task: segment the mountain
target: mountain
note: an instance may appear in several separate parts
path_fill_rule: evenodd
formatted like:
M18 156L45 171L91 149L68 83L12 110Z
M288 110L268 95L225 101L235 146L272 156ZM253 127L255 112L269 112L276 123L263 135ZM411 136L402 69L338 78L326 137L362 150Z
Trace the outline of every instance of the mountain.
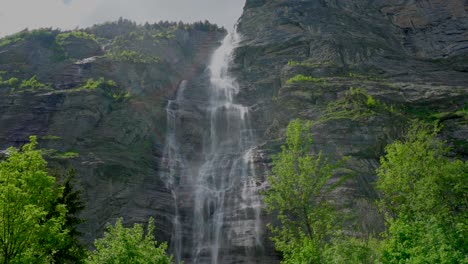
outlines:
M182 24L163 22L154 24L138 25L126 19L113 23L108 23L81 30L66 32L49 29L26 31L2 39L0 50L0 72L3 80L1 86L0 149L24 144L30 135L37 135L52 167L64 169L72 167L77 170L77 186L83 190L83 197L86 207L82 217L87 220L81 227L84 234L83 240L89 243L102 234L106 224L122 216L127 223L146 222L149 216L158 215L156 223L160 231L159 240L170 240L172 225L172 198L165 182L158 175L166 132L166 106L168 98L174 97L181 80L190 80L204 72L208 59L226 33L223 29L208 23Z
M383 229L383 219L372 203L378 197L373 184L376 178L375 170L379 165L379 159L384 153L384 147L402 136L415 117L430 122L438 121L443 127L441 135L452 148L452 155L466 160L468 153L468 118L467 114L468 92L467 81L468 51L468 7L464 1L366 1L332 0L310 1L284 1L252 0L247 2L237 28L244 38L236 51L232 70L241 85L238 100L251 107L253 119L263 143L257 154L257 165L260 170L269 166L271 154L278 152L285 133L285 128L291 119L300 118L314 121L314 152L323 151L333 159L349 157L346 167L351 170L352 177L334 192L335 198L345 211L350 211L353 217L346 222L351 231L361 235L378 232Z
M247 0L237 27L238 36L230 35L222 42L228 32L207 22L191 24L165 22L141 25L125 20L73 31L46 29L26 31L0 39L0 150L24 144L29 135L37 135L51 166L60 170L73 166L77 171L77 186L82 189L86 208L82 216L87 220L81 227L86 244L101 235L106 224L123 215L125 223L144 223L149 216L155 216L158 241L169 241L177 259L204 263L214 259L224 263L279 263L264 225L274 219L264 211L258 212L259 190L265 188L272 158L284 142L286 126L292 118L301 118L313 121L313 152L322 151L333 160L347 157L348 173L334 176L335 181L351 175L333 194L341 209L351 214L345 223L346 229L359 237L382 231L384 223L373 202L378 195L374 188L375 172L386 145L401 137L415 118L443 125L440 136L452 147L451 155L466 160L468 156L468 6L464 0L300 0ZM215 186L222 198L197 194L201 177L208 188ZM208 182L208 178L223 174L230 170L244 180L221 176L221 183ZM222 87L223 94L213 98L217 87ZM201 231L197 223L210 227ZM222 215L221 225L213 220ZM228 183L232 183L232 188L220 188Z

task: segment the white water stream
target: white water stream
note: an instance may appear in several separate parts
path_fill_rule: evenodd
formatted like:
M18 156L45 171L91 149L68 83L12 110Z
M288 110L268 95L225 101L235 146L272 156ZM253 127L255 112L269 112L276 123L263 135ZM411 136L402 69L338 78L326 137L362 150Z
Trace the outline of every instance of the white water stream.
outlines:
M186 263L238 263L251 262L248 257L256 255L261 247L262 225L260 216L261 210L261 203L258 193L259 188L255 174L253 159L255 140L253 130L249 121L249 108L234 101L239 91L238 83L229 73L229 67L232 63L233 53L240 40L240 36L235 31L225 37L222 45L214 52L209 68L210 73L209 100L204 103L209 124L209 135L200 152L202 162L195 168L186 169L187 159L181 151L177 138L177 112L183 107L185 90L188 82L182 82L175 100L169 102L167 109L168 131L164 156L169 179L168 186L172 193L175 203L175 216L173 220L174 228L172 242L173 251L177 264L182 260ZM193 214L190 224L181 223L179 208L177 185L180 178L191 184L191 194ZM189 231L183 230L183 226L190 226Z

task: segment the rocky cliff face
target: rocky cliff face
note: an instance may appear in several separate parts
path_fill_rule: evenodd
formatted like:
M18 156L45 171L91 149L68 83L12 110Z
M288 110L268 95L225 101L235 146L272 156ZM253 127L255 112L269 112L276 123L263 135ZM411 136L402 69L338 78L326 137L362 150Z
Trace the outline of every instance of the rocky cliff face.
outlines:
M115 221L116 217L123 217L126 223L147 222L148 216L156 216L159 240L170 241L174 210L172 198L165 179L161 179L159 170L166 132L166 101L174 97L180 82L193 79L204 71L211 55L225 34L223 30L208 24L191 25L161 24L137 26L127 20L116 23L105 24L74 33L45 30L21 33L8 39L17 39L0 47L0 72L4 81L0 89L0 151L12 145L18 146L26 142L29 135L38 135L41 147L47 150L49 162L54 168L66 168L71 166L77 170L77 186L81 189L86 207L82 217L87 220L82 226L85 241L90 242L102 234L106 223ZM28 86L23 83L34 75L40 84ZM19 79L17 83L4 80Z
M383 229L381 218L371 204L376 195L373 185L379 158L383 153L385 145L400 137L413 118L419 118L430 122L439 121L443 126L442 135L454 149L453 154L466 159L468 152L468 121L466 109L468 101L467 73L468 37L468 18L466 1L366 1L331 0L311 1L248 0L238 27L243 39L241 46L237 49L234 70L241 85L239 100L252 107L259 134L265 141L257 153L259 169L270 162L269 156L278 150L278 145L284 136L284 129L291 118L302 118L314 121L314 151L322 150L333 158L350 157L347 167L353 171L351 179L335 192L335 200L353 216L347 224L360 235Z
M443 126L442 135L452 147L454 156L468 157L468 120L467 116L468 90L468 4L462 0L390 0L247 0L238 28L243 39L236 49L231 71L241 87L233 103L248 106L256 140L255 157L259 186L268 172L272 155L278 151L288 122L295 117L314 121L314 153L322 150L333 159L349 156L348 166L353 176L334 193L334 199L350 216L345 224L359 236L383 229L382 219L373 206L375 170L386 145L399 137L414 118L440 122ZM87 242L100 235L106 223L122 215L127 223L144 222L148 216L156 216L159 240L170 241L174 233L174 195L160 167L166 138L166 107L168 99L175 99L178 87L186 87L183 95L184 107L175 108L179 130L174 131L182 153L190 159L187 168L199 167L204 161L199 154L210 135L206 128L210 125L206 109L209 78L206 68L212 53L226 32L206 23L195 26L171 24L136 26L126 20L85 29L83 33L75 34L52 31L26 32L0 41L0 149L24 143L29 135L38 135L52 165L62 168L72 165L77 169L78 184L84 191L84 199L87 206L83 216L88 220L82 227ZM190 245L193 213L190 185L180 185L180 218L185 231L181 236ZM251 262L275 262L276 256L265 234L262 239L264 258L250 258ZM228 263L242 263L250 261L235 256L236 252L242 255L247 247L241 246L229 250ZM185 257L191 254L189 248L180 253ZM269 222L269 216L262 213L263 222ZM246 241L234 241L233 244L244 245Z

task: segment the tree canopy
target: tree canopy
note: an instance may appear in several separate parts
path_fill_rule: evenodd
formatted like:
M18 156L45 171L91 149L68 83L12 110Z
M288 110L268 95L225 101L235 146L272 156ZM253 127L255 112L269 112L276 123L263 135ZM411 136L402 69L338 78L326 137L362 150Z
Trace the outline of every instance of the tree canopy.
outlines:
M334 231L334 211L325 196L331 189L326 186L338 165L329 162L320 151L317 155L310 155L310 148L312 141L311 132L311 123L298 120L292 120L287 129L286 145L282 146L281 152L274 158L273 163L272 175L268 178L270 187L264 194L263 200L270 211L278 214L279 225L269 225L274 235L272 239L275 243L277 249L284 254L285 263L296 263L302 258L308 258L314 262L321 262L322 252L328 238ZM308 252L300 251L306 247Z
M116 221L115 226L110 225L108 226L103 238L95 240L96 251L92 252L86 262L88 264L107 264L111 263L116 264L124 264L128 263L141 264L167 264L172 263L172 257L166 256L167 244L165 243L158 244L153 236L154 228L154 219L150 218L147 229L146 234L145 233L142 225L136 224L131 228L127 228L123 227L121 218Z
M383 249L383 262L391 263L468 263L468 245L466 241L468 222L468 164L460 160L447 157L449 150L441 140L436 137L438 130L437 126L430 126L418 123L412 126L404 140L395 142L386 147L386 154L381 160L381 165L377 172L378 176L377 189L381 191L383 195L379 202L380 206L387 214L388 230Z
M65 205L56 202L62 195L63 187L57 187L55 178L47 174L46 162L42 157L40 151L36 149L37 143L36 137L30 137L30 143L23 146L20 150L9 148L6 160L0 162L0 263L47 263L51 261L57 248L61 248L68 231L64 227L67 210ZM50 212L56 212L52 216Z

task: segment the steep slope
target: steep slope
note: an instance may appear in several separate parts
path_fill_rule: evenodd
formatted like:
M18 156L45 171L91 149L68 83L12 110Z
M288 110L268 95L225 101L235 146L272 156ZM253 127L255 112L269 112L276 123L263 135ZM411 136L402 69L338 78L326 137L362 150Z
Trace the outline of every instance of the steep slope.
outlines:
M218 75L219 79L235 82L235 88L213 84L213 72L207 69L211 57L226 32L209 23L185 24L165 23L138 25L125 20L71 32L52 30L25 31L0 40L0 151L11 145L20 146L31 135L38 135L51 165L59 171L73 165L87 206L83 216L87 221L81 228L87 243L101 234L105 224L120 216L128 223L145 222L148 216L156 216L158 239L171 242L173 251L182 259L203 263L221 260L225 263L273 263L278 261L267 233L257 237L252 227L261 222L261 232L272 217L263 212L258 218L258 190L265 187L272 155L277 153L284 139L285 127L292 118L313 120L314 152L322 150L333 159L349 156L347 166L353 173L343 186L336 190L333 197L348 215L346 226L358 236L382 230L384 222L373 205L375 172L386 145L399 137L414 118L443 124L442 135L453 148L452 155L467 159L468 155L468 25L467 6L464 0L300 0L247 0L238 28L241 40L235 43L234 56ZM193 192L203 186L216 187L215 194L226 195L226 199ZM244 189L235 176L216 177L229 168L247 180ZM226 191L222 187L232 179L238 184ZM236 137L247 132L246 143ZM214 224L214 215L225 217ZM256 173L250 171L253 157ZM250 204L239 203L248 200Z
M46 29L20 33L3 39L0 48L0 72L3 79L0 91L0 150L12 145L18 146L26 142L29 135L38 135L41 148L48 149L48 159L53 167L62 169L72 166L77 170L77 185L81 189L86 207L83 216L86 220L81 229L86 243L101 235L106 223L112 222L118 217L123 217L126 223L145 222L149 216L156 216L159 240L170 241L174 210L172 198L166 182L159 174L159 166L165 141L167 99L173 98L182 80L191 80L205 70L211 54L225 34L225 30L206 23L186 24L162 23L140 26L125 19L79 31L67 32Z
M248 0L238 27L243 40L236 52L234 71L242 88L238 100L251 107L259 135L265 142L257 152L258 169L269 166L270 154L276 153L284 135L284 129L291 118L302 118L314 121L314 151L322 150L333 158L350 157L347 167L353 171L353 177L335 192L335 199L352 215L347 224L357 234L371 233L383 229L383 221L371 203L376 196L373 186L376 167L386 145L399 137L413 118L419 118L430 122L438 120L443 126L442 135L454 149L453 154L466 159L468 154L468 119L467 115L468 89L467 57L468 53L468 7L463 0L437 1L371 1L331 0L311 1Z

